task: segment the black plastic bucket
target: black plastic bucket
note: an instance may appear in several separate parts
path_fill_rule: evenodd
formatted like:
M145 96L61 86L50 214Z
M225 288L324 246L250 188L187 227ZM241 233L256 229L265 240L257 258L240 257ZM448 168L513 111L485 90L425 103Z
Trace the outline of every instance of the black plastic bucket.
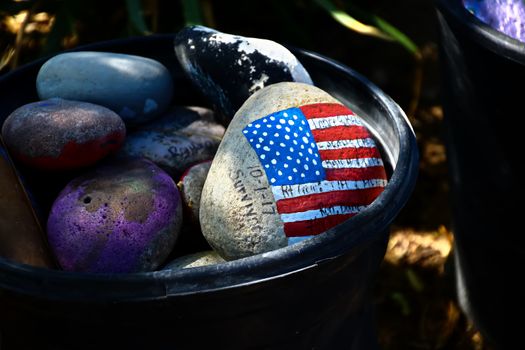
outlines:
M317 54L300 50L294 50L317 84L364 117L382 147L383 157L392 170L388 185L377 200L356 217L320 236L286 248L224 264L183 270L117 275L81 274L35 268L0 259L0 310L1 340L6 348L31 347L61 349L115 345L123 348L169 349L213 347L232 349L264 348L271 349L373 349L377 346L370 297L370 291L386 248L389 226L407 200L415 184L418 164L418 157L414 134L404 114L397 104L366 79L343 65ZM174 75L176 91L175 103L198 103L198 94L185 79L173 54L173 36L153 36L115 41L86 46L81 49L129 53L155 58L167 66ZM36 100L35 77L43 61L38 61L21 68L0 79L0 121L19 105Z
M525 236L522 232L522 197L519 193L523 177L518 168L525 161L522 150L523 130L515 124L525 117L523 84L525 80L525 44L509 37L491 28L464 9L460 0L438 0L437 4L440 32L440 43L443 78L443 98L448 154L451 176L455 241L455 260L458 297L461 305L487 339L499 348L509 348L524 342L521 337L525 307L525 288L519 280L525 266Z

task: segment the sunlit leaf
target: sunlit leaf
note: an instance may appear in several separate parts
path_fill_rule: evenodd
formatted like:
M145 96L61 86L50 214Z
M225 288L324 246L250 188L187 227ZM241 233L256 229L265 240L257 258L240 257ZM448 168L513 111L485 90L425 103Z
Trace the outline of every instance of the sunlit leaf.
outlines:
M15 52L15 49L11 47L10 47L6 49L3 54L0 58L0 71L1 71L7 66L8 66Z
M414 54L418 54L419 50L417 45L407 36L388 22L379 17L374 15L372 18L375 25L393 38L398 42L410 52Z
M200 25L204 24L202 16L202 12L201 5L199 0L184 0L182 1L185 23L186 21L186 25Z
M346 27L359 33L376 37L382 39L392 41L396 41L412 54L419 58L420 55L418 46L407 36L395 27L380 17L351 5L351 11L357 14L372 25L364 24L345 12L339 9L329 0L314 0L318 4L331 14L331 16Z
M354 18L345 12L339 9L329 0L315 0L316 3L324 9L338 22L348 28L352 30L361 34L372 36L382 39L387 40L394 40L391 36L383 32L379 29L375 27L367 25L363 23L358 21Z

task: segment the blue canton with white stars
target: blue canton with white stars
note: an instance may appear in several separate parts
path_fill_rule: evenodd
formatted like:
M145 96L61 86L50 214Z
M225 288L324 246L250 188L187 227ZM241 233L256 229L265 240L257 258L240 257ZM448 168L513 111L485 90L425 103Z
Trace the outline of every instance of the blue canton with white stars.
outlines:
M266 173L269 183L274 186L300 184L321 181L325 179L325 174L316 144L305 116L299 108L290 108L267 116L252 122L243 129L243 133L256 153Z

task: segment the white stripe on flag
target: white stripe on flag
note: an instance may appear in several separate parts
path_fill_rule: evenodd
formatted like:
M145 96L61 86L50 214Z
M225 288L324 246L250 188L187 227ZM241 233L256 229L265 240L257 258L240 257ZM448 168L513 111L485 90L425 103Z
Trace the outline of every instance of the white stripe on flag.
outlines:
M383 179L368 179L370 180L346 181L324 181L301 184L290 185L272 186L272 191L274 195L275 201L309 195L334 191L355 190L379 187L385 187L387 184L387 180Z
M320 219L328 216L346 214L353 214L357 213L367 207L365 206L333 206L335 207L316 209L318 210L310 210L302 212L284 214L281 214L281 218L284 223L291 222L310 220Z
M326 141L318 142L317 146L319 150L332 150L344 148L370 148L376 146L374 140L370 138L365 138L363 139L341 140L330 141Z
M377 166L383 166L383 161L379 158L357 158L353 159L348 159L326 160L322 161L322 166L326 169L354 168L363 168Z
M308 122L311 130L320 129L324 129L332 127L341 126L364 126L360 118L354 115L342 115L340 116L336 116L320 118L316 118L308 119Z

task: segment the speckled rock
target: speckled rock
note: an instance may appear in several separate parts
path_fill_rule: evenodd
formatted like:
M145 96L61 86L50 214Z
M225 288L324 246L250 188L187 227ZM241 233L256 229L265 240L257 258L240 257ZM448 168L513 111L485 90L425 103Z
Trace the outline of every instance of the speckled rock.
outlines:
M81 51L60 54L48 60L41 68L38 74L36 84L38 93L41 99L46 99L54 97L89 102L101 105L111 109L120 115L127 125L136 125L152 119L164 112L171 101L173 93L173 83L170 73L160 62L147 58L138 56L104 52Z
M99 167L92 172L71 181L63 190L53 204L48 220L47 229L49 243L63 270L102 273L115 273L151 271L163 263L173 248L181 227L182 217L181 202L178 190L170 176L148 160L135 160L110 166Z
M207 160L212 159L219 145L225 130L223 126L213 121L213 112L207 109L199 107L174 107L161 118L143 126L138 130L129 134L119 154L120 157L144 157L154 162L168 172L176 179L191 165Z
M186 211L189 215L191 222L198 223L201 195L204 184L211 165L211 161L207 161L195 165L189 168L183 175L177 185L181 193L181 195Z
M465 8L474 14L478 18L493 28L515 39L525 42L525 4L523 1L509 0L463 0Z
M175 52L184 69L190 78L210 100L219 114L222 123L227 125L237 110L250 95L266 86L274 83L287 81L313 84L308 72L290 51L278 43L268 40L231 35L227 34L202 26L192 26L184 29L178 33L175 39Z
M88 166L119 149L123 142L126 134L124 122L117 114L107 108L88 103L53 98L49 100L31 103L23 106L11 113L4 123L2 129L2 136L11 154L19 161L36 168L48 170L68 170Z
M295 83L278 83L265 88L249 98L236 114L226 132L209 171L201 196L200 221L203 234L212 247L225 259L231 260L280 248L322 233L355 215L369 204L382 192L387 180L383 162L373 139L362 119L325 92L311 85Z
M174 260L165 266L162 270L176 270L197 267L218 264L226 262L223 258L218 255L215 251L205 251L183 256L182 256Z

